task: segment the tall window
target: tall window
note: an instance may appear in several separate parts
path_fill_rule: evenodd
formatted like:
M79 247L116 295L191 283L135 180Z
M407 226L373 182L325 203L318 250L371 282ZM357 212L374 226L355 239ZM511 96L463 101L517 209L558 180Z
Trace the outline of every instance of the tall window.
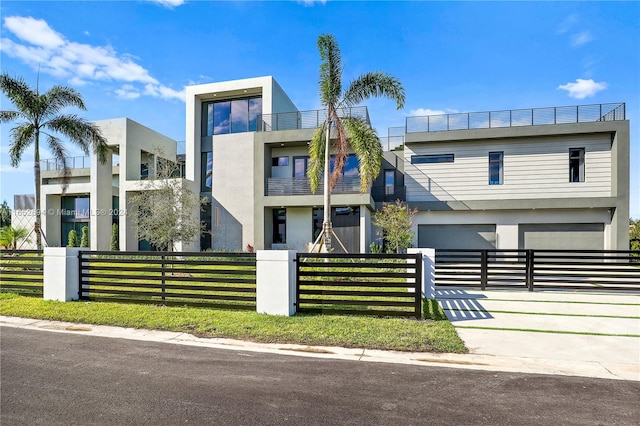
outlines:
M247 98L214 102L204 102L202 105L202 136L209 136L223 134L255 131L257 127L257 119L258 115L262 114L262 97L254 97L252 98Z
M489 152L489 185L499 185L503 183L503 152Z
M203 152L201 160L201 192L210 192L212 188L212 179L213 159L212 152Z
M394 194L395 182L395 172L392 170L386 170L385 173L385 195L392 195Z
M308 164L309 156L305 156L301 157L293 157L294 164L293 171L293 177L302 178L306 177L306 175Z
M569 182L585 182L585 148L571 148L569 151Z
M273 244L286 244L286 209L273 209Z

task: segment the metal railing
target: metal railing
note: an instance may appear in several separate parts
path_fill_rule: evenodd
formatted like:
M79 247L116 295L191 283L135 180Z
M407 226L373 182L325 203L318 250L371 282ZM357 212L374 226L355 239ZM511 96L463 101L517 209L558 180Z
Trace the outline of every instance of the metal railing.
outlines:
M296 177L274 177L267 178L266 187L266 192L267 196L290 195L312 195L309 179L305 177L298 178ZM361 182L359 177L347 176L340 178L331 193L341 193L345 194L354 193L359 193ZM321 182L315 194L323 194L325 185Z
M306 313L317 313L414 317L418 319L422 317L422 254L348 254L322 253L297 253L296 258L296 300L297 312Z
M66 165L68 169L73 169L90 168L91 162L91 156L78 156L76 157L65 157ZM50 171L63 170L63 164L61 160L55 159L45 159L40 162L41 171Z
M604 104L582 105L495 111L463 113L423 116L406 117L406 133L480 129L561 124L606 121L617 121L626 119L625 103L610 103Z
M231 309L254 310L256 305L256 253L228 253L144 252L128 252L86 251L79 254L80 299L173 305L188 305Z
M488 288L528 289L530 291L537 289L565 289L591 291L603 291L620 290L640 292L640 251L590 250L506 250L438 249L436 253L436 265L435 272L436 286L475 287L484 290Z
M4 291L33 296L42 296L43 292L43 250L3 250L0 251L0 291Z
M310 110L308 111L300 111L258 115L257 120L257 132L261 131L265 132L283 130L310 129L314 129L321 125L327 118L327 110ZM341 118L348 117L353 117L363 119L370 127L370 121L367 106L351 107L338 109L338 114Z

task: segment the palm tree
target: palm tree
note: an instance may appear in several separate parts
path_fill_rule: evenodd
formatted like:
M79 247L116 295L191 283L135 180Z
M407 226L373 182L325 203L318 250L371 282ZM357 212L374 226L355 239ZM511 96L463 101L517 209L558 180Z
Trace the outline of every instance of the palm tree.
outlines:
M12 167L18 167L25 151L33 142L34 146L34 163L36 206L36 219L35 226L37 249L42 249L41 233L40 229L41 215L40 187L41 183L40 168L40 135L46 136L46 144L58 163L62 165L63 192L70 176L70 171L66 163L67 152L63 143L54 133L61 134L83 150L85 155L89 155L89 147L97 154L101 163L105 163L108 150L107 142L95 125L73 114L60 114L61 109L68 107L75 107L86 110L82 97L75 89L64 86L54 86L44 94L40 94L38 89L32 89L21 77L13 78L4 72L0 77L0 88L17 110L9 111L0 111L0 124L20 120L10 132L10 157Z
M361 192L366 192L380 171L382 159L382 147L375 130L361 118L344 114L346 109L359 104L364 100L371 97L385 97L396 101L397 110L404 106L405 92L402 83L396 78L384 72L371 72L363 74L350 83L346 90L342 90L342 77L341 52L333 35L321 34L317 43L321 58L319 87L320 99L327 112L326 120L318 127L310 144L310 159L307 175L310 181L311 189L315 194L324 173L324 214L323 229L314 246L324 237L324 250L330 253L332 234L330 193L335 186L343 170L350 148L354 151L359 163L359 171L361 182ZM331 137L335 151L334 169L330 177Z
M0 228L0 245L6 249L17 250L18 243L24 241L28 241L29 230L25 228L15 228L9 225L4 227Z

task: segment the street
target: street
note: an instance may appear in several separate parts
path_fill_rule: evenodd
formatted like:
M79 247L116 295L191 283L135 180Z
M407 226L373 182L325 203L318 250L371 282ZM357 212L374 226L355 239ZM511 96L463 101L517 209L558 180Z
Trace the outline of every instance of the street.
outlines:
M635 425L640 423L640 382L575 377L493 372L385 363L357 362L217 349L3 327L0 331L0 378L1 404L0 422L3 426L22 425L72 425L151 424L274 425L285 424L308 425L458 425L462 424L503 425L595 425L602 424Z

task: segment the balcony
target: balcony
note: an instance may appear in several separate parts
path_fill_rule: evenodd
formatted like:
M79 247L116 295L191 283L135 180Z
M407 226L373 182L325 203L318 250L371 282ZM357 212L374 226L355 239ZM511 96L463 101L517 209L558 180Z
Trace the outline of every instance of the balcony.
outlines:
M308 178L304 177L300 178L292 177L278 177L276 178L267 178L266 191L267 196L280 196L303 195L312 195ZM332 191L333 194L356 194L360 193L360 177L346 176L339 179L336 185ZM324 186L322 182L318 188L315 195L322 195L324 191Z
M607 104L599 104L510 110L436 115L407 117L406 122L406 133L425 132L435 132L457 130L466 130L496 128L578 123L589 122L625 120L625 103L611 103Z
M78 156L76 157L65 157L66 165L68 169L75 169L90 168L91 162L91 158L88 156ZM63 163L56 159L46 159L40 161L41 171L52 171L63 170Z
M263 132L286 130L309 129L314 129L320 126L327 119L327 110L312 110L308 111L300 111L258 115L257 124L257 132ZM370 121L367 106L355 106L357 107L341 108L337 110L338 116L342 118L349 117L353 117L362 119L370 126Z

